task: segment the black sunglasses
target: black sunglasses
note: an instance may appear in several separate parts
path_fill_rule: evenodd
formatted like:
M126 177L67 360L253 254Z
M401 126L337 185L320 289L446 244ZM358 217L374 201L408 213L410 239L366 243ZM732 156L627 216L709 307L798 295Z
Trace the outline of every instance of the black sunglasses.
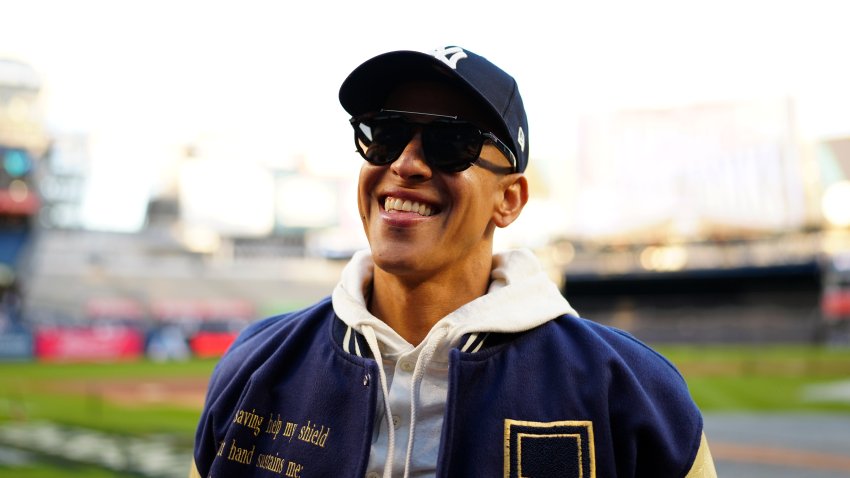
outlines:
M398 159L417 131L421 131L422 144L427 164L431 167L445 173L456 173L467 169L478 161L484 142L489 141L507 157L511 164L510 172L515 172L517 163L515 156L509 148L491 132L483 131L474 124L448 116L393 110L383 110L377 114L369 114L351 118L350 122L354 129L357 151L368 162L375 165L387 165ZM434 119L424 124L408 121L410 116L426 116Z

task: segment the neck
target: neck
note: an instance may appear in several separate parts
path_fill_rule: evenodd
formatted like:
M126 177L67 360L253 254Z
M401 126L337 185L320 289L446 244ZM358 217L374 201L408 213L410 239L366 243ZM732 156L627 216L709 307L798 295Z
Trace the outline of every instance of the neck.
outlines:
M371 313L382 320L412 345L417 345L422 342L429 332L438 321L463 305L485 294L488 287L492 262L492 254L477 261L464 261L463 267L455 268L449 271L441 271L424 279L396 275L375 267L372 291L369 307Z

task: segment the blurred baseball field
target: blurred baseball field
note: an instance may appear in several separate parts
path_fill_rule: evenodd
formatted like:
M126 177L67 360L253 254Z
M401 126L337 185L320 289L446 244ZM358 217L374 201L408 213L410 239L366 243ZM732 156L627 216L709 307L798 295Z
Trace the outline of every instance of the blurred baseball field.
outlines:
M195 426L203 403L205 387L216 361L195 359L175 362L138 361L119 363L0 363L0 477L168 477L186 476ZM850 349L796 346L747 347L692 346L665 346L659 348L683 373L698 404L706 412L826 412L850 416Z

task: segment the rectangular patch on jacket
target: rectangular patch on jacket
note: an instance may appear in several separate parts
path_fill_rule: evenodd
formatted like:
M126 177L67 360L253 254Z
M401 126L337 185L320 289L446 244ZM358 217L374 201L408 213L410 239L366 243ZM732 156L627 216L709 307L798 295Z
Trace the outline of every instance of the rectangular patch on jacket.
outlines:
M539 422L505 419L504 436L504 478L511 478L595 478L595 458L592 421L571 421Z

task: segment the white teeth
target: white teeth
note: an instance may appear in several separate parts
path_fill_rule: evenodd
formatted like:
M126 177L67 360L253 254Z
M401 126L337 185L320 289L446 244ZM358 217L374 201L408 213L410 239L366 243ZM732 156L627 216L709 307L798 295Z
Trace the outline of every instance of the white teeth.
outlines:
M433 209L426 204L421 203L414 201L400 199L391 197L387 197L385 200L384 207L386 211L398 211L413 212L426 217L432 215Z

